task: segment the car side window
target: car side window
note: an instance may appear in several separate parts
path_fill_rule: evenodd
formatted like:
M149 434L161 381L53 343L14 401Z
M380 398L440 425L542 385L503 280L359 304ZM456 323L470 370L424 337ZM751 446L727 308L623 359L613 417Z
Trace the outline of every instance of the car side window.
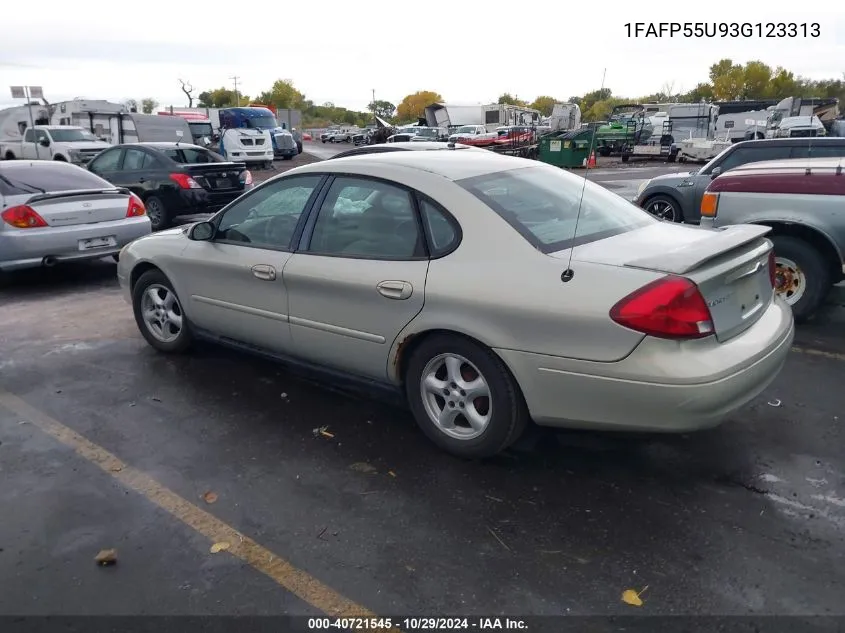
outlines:
M431 257L440 257L453 249L459 239L459 234L454 222L440 206L422 197L420 201L420 209L425 227L428 234Z
M815 158L830 157L845 157L845 142L841 145L826 145L809 147L805 145L798 147L792 147L791 158L806 158L811 157Z
M37 142L41 142L43 140L49 140L49 138L47 134L44 130L35 130L35 134L36 140Z
M348 177L337 177L333 183L319 211L307 251L316 254L361 258L403 260L412 259L422 254L422 242L417 216L410 193L402 188L380 181Z
M101 153L93 160L89 166L89 170L95 173L102 173L116 171L118 167L121 149L113 149L111 150L107 150Z
M124 161L123 162L122 171L130 171L146 169L152 166L153 159L148 153L141 150L132 148L133 149L127 148L125 151Z
M289 250L295 229L310 198L321 181L322 175L307 175L287 178L275 181L257 189L238 200L229 207L220 219L214 241L233 242L263 248Z
M34 140L34 130L30 128L25 131L24 138L24 142L33 142Z

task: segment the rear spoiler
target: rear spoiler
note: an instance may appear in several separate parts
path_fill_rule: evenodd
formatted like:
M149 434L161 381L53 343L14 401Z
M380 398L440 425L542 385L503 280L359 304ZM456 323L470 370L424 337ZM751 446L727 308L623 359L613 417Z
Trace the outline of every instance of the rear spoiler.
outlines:
M759 239L771 231L771 227L762 225L740 224L714 229L701 228L700 230L712 232L712 236L661 254L646 257L627 262L625 266L629 267L663 271L675 274L686 274L708 261L716 258L734 249Z
M131 194L131 190L121 187L115 187L111 188L83 189L60 191L32 195L26 202L31 203L57 199L91 195L94 194L120 194L127 195Z

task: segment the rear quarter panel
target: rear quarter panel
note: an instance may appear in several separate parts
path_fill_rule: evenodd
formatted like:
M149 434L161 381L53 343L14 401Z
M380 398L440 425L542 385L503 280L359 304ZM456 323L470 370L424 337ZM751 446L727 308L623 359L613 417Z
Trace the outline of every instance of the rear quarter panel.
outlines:
M762 224L778 222L802 225L817 231L826 237L836 249L841 262L845 251L845 196L838 195L790 194L778 194L747 192L724 192L719 192L717 213L712 226L719 227L734 224L749 223Z

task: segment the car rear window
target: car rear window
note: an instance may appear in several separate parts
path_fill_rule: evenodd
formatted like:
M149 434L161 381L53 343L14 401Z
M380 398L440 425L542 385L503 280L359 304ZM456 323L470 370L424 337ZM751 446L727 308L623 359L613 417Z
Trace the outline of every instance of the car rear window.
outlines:
M541 252L549 253L621 234L659 221L638 207L602 187L583 178L555 168L538 166L514 169L461 180L456 182L491 208Z
M0 169L0 177L5 195L16 195L88 189L113 189L114 185L86 170L76 166L63 163L44 161L35 161L23 167L17 164L14 169Z
M164 155L178 163L187 164L201 164L219 162L225 161L221 156L213 152L199 148L185 148L175 149L170 149L164 150Z

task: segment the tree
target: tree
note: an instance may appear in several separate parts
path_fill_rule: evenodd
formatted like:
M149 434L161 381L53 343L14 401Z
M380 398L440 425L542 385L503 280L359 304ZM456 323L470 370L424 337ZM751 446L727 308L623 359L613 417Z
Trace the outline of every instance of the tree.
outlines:
M744 68L740 65L734 65L724 73L716 77L713 83L713 87L714 97L719 100L731 100L742 99L746 92L745 87L745 77Z
M385 100L377 100L368 104L368 110L378 116L384 119L388 119L392 118L396 110L396 106L390 102Z
M709 78L711 83L715 83L717 78L727 73L734 66L732 60L725 58L712 65L709 70Z
M540 111L543 116L550 116L554 106L559 101L553 97L544 95L543 96L539 96L531 103L529 107Z
M131 112L138 112L139 106L137 100L133 99L128 99L124 102L124 106Z
M283 109L301 109L304 99L304 95L295 88L292 81L288 79L280 79L275 81L269 91L262 92L257 98L258 102L278 108Z
M416 120L424 116L425 107L443 100L443 97L438 93L431 91L420 91L406 96L397 107L396 112L399 119L405 121Z
M240 94L240 104L238 104L238 99L234 91L224 87L212 90L201 92L198 96L198 106L203 107L216 108L235 107L241 104L250 103L250 97Z
M181 85L181 89L185 94L189 101L188 108L193 108L193 100L192 93L194 89L190 82L183 81L182 79L178 79Z
M148 114L152 114L154 110L158 107L159 103L152 98L145 98L141 100L141 108L143 113Z
M527 105L525 101L520 100L513 96L508 93L503 93L498 99L497 104L506 104L520 106L524 107Z
M765 97L770 82L772 78L772 68L760 61L750 61L745 64L744 71L744 89L741 96L745 99L760 99Z
M710 83L699 83L689 92L681 96L681 101L684 102L697 103L703 101L701 100L709 101L713 99L713 89Z

